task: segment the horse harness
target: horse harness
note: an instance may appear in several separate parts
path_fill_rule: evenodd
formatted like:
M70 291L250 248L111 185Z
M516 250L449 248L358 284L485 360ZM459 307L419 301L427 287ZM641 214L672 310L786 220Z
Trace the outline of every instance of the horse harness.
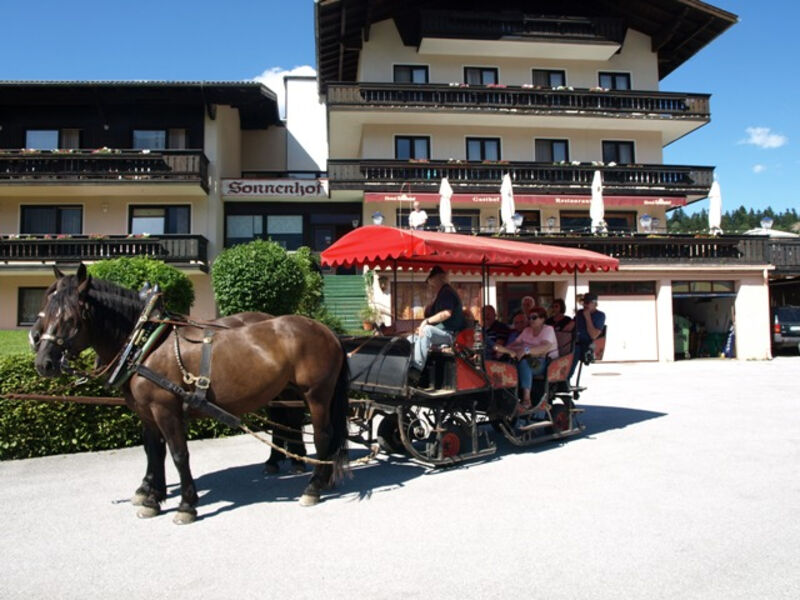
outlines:
M239 428L242 420L207 400L207 395L211 382L212 343L215 331L205 325L217 328L228 328L220 325L199 323L183 318L177 319L161 318L168 315L162 305L160 293L156 287L147 297L144 308L118 360L117 366L107 382L111 387L119 388L135 374L142 376L158 386L178 396L184 402L184 407L200 411L232 428ZM174 353L185 384L194 386L194 390L190 392L162 375L145 366L144 361L166 336L171 324L174 335ZM198 375L188 372L180 353L178 328L185 325L203 326L203 339L198 341L182 338L191 343L203 343Z

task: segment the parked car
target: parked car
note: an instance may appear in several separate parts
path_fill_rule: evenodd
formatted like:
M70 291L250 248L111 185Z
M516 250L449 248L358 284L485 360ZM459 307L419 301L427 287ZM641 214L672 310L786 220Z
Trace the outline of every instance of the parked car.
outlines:
M772 328L772 333L773 349L778 350L790 348L796 348L800 352L800 306L782 306L773 309Z

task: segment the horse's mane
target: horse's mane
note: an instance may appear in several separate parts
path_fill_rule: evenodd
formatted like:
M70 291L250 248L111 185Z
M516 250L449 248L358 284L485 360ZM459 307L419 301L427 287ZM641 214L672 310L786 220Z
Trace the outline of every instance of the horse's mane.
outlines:
M86 307L93 329L103 331L103 335L122 344L131 332L144 307L144 302L136 291L128 289L106 280L92 278L89 284ZM71 318L77 321L82 318L79 300L78 287L81 283L77 276L69 275L60 279L52 299L47 306L47 321L58 317L58 310L63 312L62 318Z

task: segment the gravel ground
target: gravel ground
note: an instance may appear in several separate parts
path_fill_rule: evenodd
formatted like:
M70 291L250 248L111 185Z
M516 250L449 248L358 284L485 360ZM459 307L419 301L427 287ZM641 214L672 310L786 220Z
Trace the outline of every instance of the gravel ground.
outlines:
M177 476L171 464L167 468L170 493L163 516L140 521L127 500L144 474L144 455L140 448L0 463L1 529L0 598L354 598L584 598L759 598L800 598L800 393L798 357L782 357L769 362L743 362L714 359L662 364L602 364L591 367L584 398L586 433L567 442L520 451L503 442L490 460L435 472L404 461L384 458L353 470L352 476L315 508L303 508L296 502L308 475L266 478L260 472L267 448L248 436L191 443L192 465L201 498L199 521L187 527L170 522L178 501Z

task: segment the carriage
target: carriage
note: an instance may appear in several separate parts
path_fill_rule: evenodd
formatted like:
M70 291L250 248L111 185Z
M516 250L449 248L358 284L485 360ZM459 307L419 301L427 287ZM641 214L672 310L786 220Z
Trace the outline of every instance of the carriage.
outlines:
M366 444L377 443L386 453L403 453L424 464L439 467L492 455L497 449L491 433L499 432L514 445L524 446L570 437L583 431L576 402L581 395L580 376L584 364L591 362L592 356L581 357L575 386L568 382L574 356L571 352L549 361L543 377L534 380L534 411L518 415L517 372L515 365L485 358L479 325L460 332L451 346L431 349L427 365L433 389L422 389L409 382L408 373L414 344L403 334L343 338L350 368L350 389L362 398L351 399L350 422L354 440ZM428 271L436 264L451 272L480 275L485 299L490 276L571 273L613 270L619 266L616 259L593 252L502 239L367 226L347 234L321 254L322 265L331 267L346 266L391 269L394 279L395 324L397 320L397 271ZM594 343L593 358L601 359L605 340L603 336Z

